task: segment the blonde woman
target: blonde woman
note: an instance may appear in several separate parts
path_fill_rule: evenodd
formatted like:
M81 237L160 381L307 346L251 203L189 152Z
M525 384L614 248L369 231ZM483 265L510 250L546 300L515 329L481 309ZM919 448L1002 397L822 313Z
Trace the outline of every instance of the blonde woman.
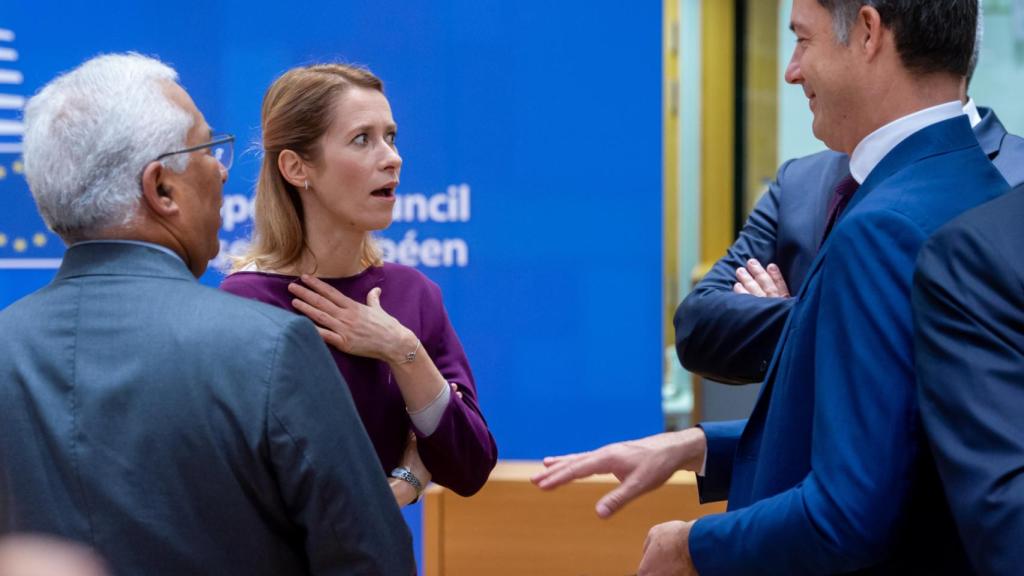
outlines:
M263 162L256 191L253 247L220 288L306 315L317 325L347 383L385 473L389 474L397 502L403 505L415 500L430 479L463 495L471 495L482 487L495 463L498 451L478 405L475 383L464 350L448 318L439 287L414 268L383 262L370 234L390 226L402 162L395 144L396 127L381 81L366 69L338 64L293 68L275 81L265 95L262 110Z

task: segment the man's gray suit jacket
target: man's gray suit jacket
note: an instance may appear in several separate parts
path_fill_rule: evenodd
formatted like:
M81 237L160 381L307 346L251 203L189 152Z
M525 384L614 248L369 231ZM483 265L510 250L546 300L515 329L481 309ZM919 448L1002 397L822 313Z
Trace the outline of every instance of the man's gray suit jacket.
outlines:
M0 312L0 532L50 533L90 545L106 558L118 575L177 575L412 574L414 570L410 538L345 385L312 324L304 318L198 284L180 260L153 247L118 243L87 243L70 248L53 283Z

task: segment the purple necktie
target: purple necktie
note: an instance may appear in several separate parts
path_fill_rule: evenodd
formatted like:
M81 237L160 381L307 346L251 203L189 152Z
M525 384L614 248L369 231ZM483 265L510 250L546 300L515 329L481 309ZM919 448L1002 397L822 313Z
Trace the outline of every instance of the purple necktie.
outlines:
M824 233L820 244L824 244L835 224L839 216L850 200L860 185L852 176L848 174L836 186L828 207L826 223Z

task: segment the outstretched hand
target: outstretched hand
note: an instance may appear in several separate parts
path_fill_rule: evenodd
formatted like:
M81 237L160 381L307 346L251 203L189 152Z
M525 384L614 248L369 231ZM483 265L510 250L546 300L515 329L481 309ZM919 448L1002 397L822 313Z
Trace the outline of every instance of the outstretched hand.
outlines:
M553 489L566 483L596 474L611 473L622 483L604 496L595 505L598 517L607 518L637 497L658 487L666 482L674 472L681 469L697 471L702 465L706 448L706 438L702 429L691 428L685 430L660 434L636 440L616 443L589 452L544 458L545 469L530 480L543 490Z

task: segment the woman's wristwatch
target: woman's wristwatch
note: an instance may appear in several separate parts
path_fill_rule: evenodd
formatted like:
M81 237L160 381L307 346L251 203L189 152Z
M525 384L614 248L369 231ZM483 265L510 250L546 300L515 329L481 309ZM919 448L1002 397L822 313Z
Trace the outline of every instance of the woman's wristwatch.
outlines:
M399 466L392 471L390 475L391 477L399 479L408 483L415 489L416 497L412 503L415 503L419 501L424 487L422 483L412 471L407 466Z

